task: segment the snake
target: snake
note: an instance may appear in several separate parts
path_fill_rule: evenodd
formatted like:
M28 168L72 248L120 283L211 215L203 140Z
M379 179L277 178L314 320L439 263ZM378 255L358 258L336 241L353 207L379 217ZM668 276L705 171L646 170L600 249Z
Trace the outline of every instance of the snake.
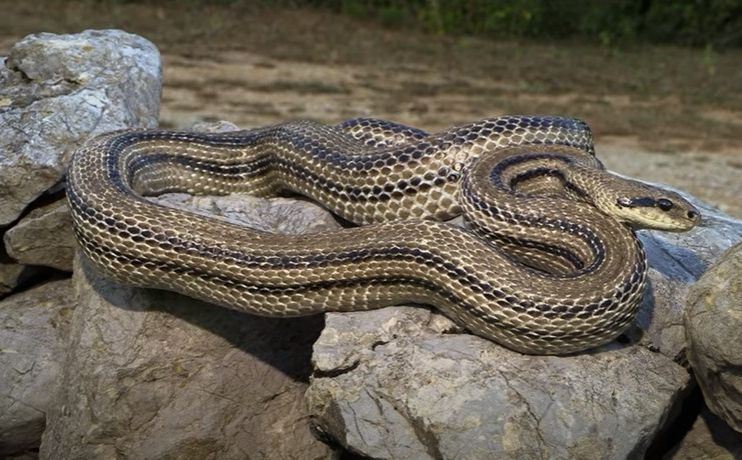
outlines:
M430 305L471 333L521 353L559 355L582 352L614 340L631 325L646 287L647 258L634 230L642 228L685 232L700 222L700 212L679 194L610 173L596 157L590 129L584 121L565 117L513 115L488 118L434 133L380 119L359 118L332 125L306 120L226 133L204 133L155 129L131 129L95 136L74 152L67 176L67 196L77 240L89 267L124 285L168 290L255 315L281 317L367 310L402 304ZM162 205L150 197L170 192L217 195L242 192L265 197L292 192L316 201L347 223L334 231L295 235L275 234L248 228L219 218ZM464 226L449 221L462 214Z

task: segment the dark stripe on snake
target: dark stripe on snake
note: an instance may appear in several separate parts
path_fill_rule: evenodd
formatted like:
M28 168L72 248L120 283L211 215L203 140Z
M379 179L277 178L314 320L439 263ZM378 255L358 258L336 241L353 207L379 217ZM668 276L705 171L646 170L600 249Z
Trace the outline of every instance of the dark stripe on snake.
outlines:
M504 302L515 311L524 312L528 309L533 316L540 316L542 312L537 304L527 301L519 301L510 294L481 281L470 275L466 271L432 253L420 249L400 248L371 248L354 251L303 256L257 256L184 240L175 236L168 236L152 228L147 238L155 240L160 247L188 255L195 253L207 254L211 257L250 268L294 268L321 267L333 264L356 262L371 260L417 260L444 273L453 280L490 299ZM587 317L603 313L607 309L611 309L616 304L603 302L580 308L567 305L554 307L555 317ZM73 191L69 193L70 203L82 213L97 220L112 219L87 208ZM117 227L119 236L137 243L145 240L140 228L123 226ZM84 235L78 235L81 239L85 239Z
M384 188L371 186L355 187L348 185L343 185L330 180L288 160L267 155L262 156L243 163L233 164L209 163L174 154L154 153L141 156L133 160L127 165L125 182L131 183L138 173L147 167L153 165L169 164L211 174L222 175L226 180L243 181L247 178L264 175L267 169L273 169L288 172L291 176L310 183L315 187L325 190L336 196L340 196L354 202L372 202L387 201L397 197L401 194L412 195L419 192L427 190L434 185L440 186L448 182L458 180L458 175L452 174L449 168L440 168L437 176L431 173L423 179L433 183L422 182L423 178L417 177L399 180L396 184L387 184ZM109 169L111 177L116 175Z
M502 325L500 321L468 303L466 300L444 290L436 285L417 278L403 277L374 276L330 281L321 281L306 283L272 285L268 284L258 285L247 285L227 278L194 268L188 269L173 263L147 260L122 254L116 251L102 251L97 245L89 244L84 247L90 253L108 257L112 256L121 263L130 264L134 266L146 266L150 269L154 268L170 273L192 276L199 278L207 282L235 286L246 292L273 295L277 295L285 293L316 291L338 287L349 287L379 284L386 285L413 284L428 290L444 298L448 301L463 306L465 311L481 320L491 324ZM536 334L540 337L551 338L586 338L592 336L596 331L560 331L556 330L542 331L524 328L520 328L514 324L508 324L508 329L521 334ZM567 306L557 306L551 312L543 315L548 318L555 318L570 319L574 317L585 318L593 314L584 310L577 312L569 312ZM594 306L601 312L612 309L609 301L605 301ZM541 313L537 313L539 305L531 305L530 313L541 317ZM515 311L526 311L517 305L507 304Z

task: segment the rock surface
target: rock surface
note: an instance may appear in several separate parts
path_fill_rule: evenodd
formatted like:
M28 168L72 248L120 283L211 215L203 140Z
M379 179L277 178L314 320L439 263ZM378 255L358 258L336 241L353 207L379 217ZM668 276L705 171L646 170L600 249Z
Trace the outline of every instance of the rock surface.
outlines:
M48 283L0 301L0 459L38 447L45 424L45 416L49 407L61 373L61 358L63 354L69 319L75 304L70 280L62 280Z
M704 407L690 430L679 444L663 458L667 460L736 460L742 458L742 434L734 431L722 420Z
M627 347L567 358L521 355L475 336L464 334L440 335L429 330L430 311L408 307L396 307L371 312L345 315L327 315L326 325L314 351L315 376L306 397L319 429L352 451L376 459L501 458L639 458L690 381L685 369L663 356L641 347Z
M675 189L702 211L703 222L691 231L684 233L674 233L650 231L640 231L638 234L644 245L648 260L650 284L639 312L636 323L643 332L642 343L653 347L672 359L682 360L686 345L683 313L690 288L720 256L724 251L742 240L742 221L729 217L711 206Z
M319 431L354 452L375 458L640 458L687 391L690 375L673 360L684 351L682 312L689 287L725 249L742 239L742 224L699 203L704 214L704 225L686 234L669 235L652 232L640 232L650 260L650 286L637 325L625 337L630 344L611 343L594 352L572 357L549 357L523 356L473 336L439 334L446 331L435 315L423 309L391 308L378 311L327 315L325 329L316 343L313 358L315 373L306 397ZM675 327L671 334L661 331L666 327Z
M30 268L23 265L12 262L6 262L0 262L0 298L12 292L27 276L29 269Z
M152 201L193 212L206 215L217 215L236 224L271 233L296 234L324 231L338 227L337 221L333 218L331 214L320 207L309 202L288 198L276 198L266 199L243 194L235 194L221 197L205 196L195 196L179 193L172 193L150 198Z
M60 200L46 206L33 210L5 233L4 240L6 251L11 257L21 263L29 265L38 265L50 267L65 271L72 271L72 262L76 246L70 215L65 200Z
M727 252L691 289L685 314L685 322L688 345L688 358L693 368L710 410L726 421L733 428L742 434L742 244L738 244Z
M85 140L96 134L123 128L157 125L161 85L161 70L158 50L152 43L140 37L117 30L87 31L74 35L59 35L44 33L28 36L14 46L0 70L0 185L0 227L13 222L32 201L61 180L71 153Z
M41 458L105 458L119 456L134 458L253 458L318 459L330 456L330 449L311 435L303 396L309 378L311 345L322 328L323 318L267 319L225 309L167 292L123 287L99 277L83 265L74 267L74 282L80 298L72 320L71 342L67 350L60 394L50 415L40 454ZM299 202L277 206L278 214L268 214L266 206L247 199L244 214L261 209L261 216L243 219L249 222L262 219L264 228L297 231L308 230L299 224L285 225L285 215L311 215L314 223L323 211L315 205ZM233 220L238 213L235 196L194 199L209 212L231 211ZM184 198L176 196L178 202L184 206Z

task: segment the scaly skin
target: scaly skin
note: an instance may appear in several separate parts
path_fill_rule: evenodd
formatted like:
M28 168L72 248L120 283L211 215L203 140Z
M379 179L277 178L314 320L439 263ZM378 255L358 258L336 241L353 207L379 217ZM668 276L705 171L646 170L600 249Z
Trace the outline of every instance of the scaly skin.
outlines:
M298 122L226 134L179 133L164 131L125 131L99 136L75 153L68 175L68 196L78 241L95 268L111 278L131 285L166 289L263 316L297 316L329 311L363 310L409 302L433 305L474 333L521 352L545 354L573 353L605 343L620 334L632 321L645 284L646 258L631 229L605 213L611 198L645 199L644 204L669 196L665 191L644 188L606 173L593 155L591 134L582 121L550 117L505 117L484 120L434 134L379 120L355 120L333 127L311 122ZM179 190L196 194L223 194L240 191L267 196L285 188L311 197L349 221L369 225L326 233L296 236L266 234L216 219L154 204L141 196ZM436 221L453 217L463 210L475 231L503 244L507 254L468 231ZM669 219L687 229L698 221L687 217L693 206L672 195L674 210L686 210ZM651 213L643 212L644 223L652 220ZM586 202L599 195L601 203Z

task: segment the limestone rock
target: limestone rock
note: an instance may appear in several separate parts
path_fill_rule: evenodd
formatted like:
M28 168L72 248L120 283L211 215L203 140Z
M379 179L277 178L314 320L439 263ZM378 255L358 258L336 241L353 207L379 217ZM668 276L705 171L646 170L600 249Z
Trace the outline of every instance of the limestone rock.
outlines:
M0 68L0 137L0 226L12 223L32 201L61 180L71 153L87 139L96 134L124 128L156 125L159 108L161 73L159 54L155 46L143 38L117 30L87 31L73 35L59 35L44 33L28 36L14 46Z
M653 347L670 358L682 360L686 345L683 313L690 288L719 257L727 249L742 240L742 221L735 219L700 201L679 191L675 190L698 207L704 217L701 224L689 232L683 233L672 233L652 231L640 231L639 236L645 247L649 264L649 285L637 319L637 324L644 334L642 343Z
M12 262L6 261L4 262L0 262L0 298L5 295L10 293L27 277L28 271L28 267Z
M22 219L4 235L5 248L8 254L17 261L29 265L38 265L50 267L65 271L72 271L72 262L76 245L73 232L71 217L65 201L60 200L44 207L35 209Z
M688 356L709 408L723 419L733 428L742 434L742 244L738 244L731 249L692 287L685 313L685 323L688 342Z
M5 251L3 246L0 246L0 299L13 292L18 288L33 279L34 276L38 275L40 268L21 264L12 259Z
M431 313L424 308L394 307L375 311L342 315L327 315L326 325L314 349L315 374L307 394L308 405L320 430L350 450L375 459L512 458L623 458L640 456L667 417L670 409L690 381L685 370L662 355L640 347L627 347L571 357L525 356L469 334L441 335L430 331Z
M303 398L309 376L311 345L322 328L323 318L267 319L225 309L168 292L119 286L95 274L82 263L74 269L74 282L80 297L72 322L71 340L65 360L60 396L50 414L40 453L41 458L104 458L122 456L129 458L207 458L211 456L227 459L254 458L318 459L328 457L331 450L312 435ZM196 200L213 212L226 209L238 214L233 196ZM299 232L298 224L283 225L283 214L269 215L266 207L262 216L264 228L291 228ZM290 215L315 215L322 210L312 204L296 202ZM246 209L258 209L247 203Z
M195 196L179 193L170 193L151 198L152 201L204 215L218 215L231 222L258 230L274 233L293 234L310 233L330 230L338 227L337 221L326 211L320 207L310 202L287 198L260 198L245 194L234 194L219 197L209 196Z
M74 298L69 279L48 283L5 299L0 304L0 457L4 458L39 446L45 423L45 416L57 386L69 318L74 307Z
M200 121L193 124L190 130L196 132L226 132L237 131L241 128L231 122L224 120L220 120L218 121Z
M687 234L640 233L648 254L650 269L650 285L636 327L627 333L624 344L612 343L591 352L571 357L523 356L471 335L451 335L427 309L391 308L378 311L326 315L326 327L316 344L313 359L315 372L306 396L318 430L351 451L374 458L640 458L671 413L675 412L689 385L689 375L675 360L684 351L682 312L689 287L725 249L742 239L742 223L728 217L693 199L702 209L705 223ZM663 333L662 328L674 328L670 333Z
M690 430L683 439L669 454L663 457L667 460L697 460L701 459L716 460L737 460L742 458L742 434L734 431L722 420L704 407Z

